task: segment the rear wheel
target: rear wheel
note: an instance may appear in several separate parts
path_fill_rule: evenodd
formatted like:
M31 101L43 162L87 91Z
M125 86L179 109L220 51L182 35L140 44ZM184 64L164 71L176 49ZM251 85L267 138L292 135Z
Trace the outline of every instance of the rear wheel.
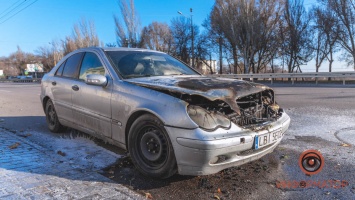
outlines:
M175 174L177 170L175 157L172 145L169 137L164 127L162 122L156 117L150 114L146 114L141 116L133 123L129 132L128 141L128 148L133 162L137 169L144 175L156 178L167 178Z
M51 132L53 132L57 133L63 130L64 128L64 126L60 124L53 102L49 99L46 104L45 111L46 116L46 120L48 127Z

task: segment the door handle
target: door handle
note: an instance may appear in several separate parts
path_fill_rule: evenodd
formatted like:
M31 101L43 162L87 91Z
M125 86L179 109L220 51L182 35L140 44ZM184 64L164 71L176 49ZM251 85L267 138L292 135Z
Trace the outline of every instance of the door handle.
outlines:
M80 88L76 85L73 85L72 88L74 91L78 91L79 89Z
M52 83L53 87L54 86L57 84L54 80Z

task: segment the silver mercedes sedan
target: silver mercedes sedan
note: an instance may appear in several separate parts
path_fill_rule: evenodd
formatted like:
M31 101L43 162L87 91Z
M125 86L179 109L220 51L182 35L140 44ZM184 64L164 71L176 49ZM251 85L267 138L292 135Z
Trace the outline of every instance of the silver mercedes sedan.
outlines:
M40 98L45 113L48 126L51 132L59 132L65 127L70 127L84 132L116 145L128 151L136 168L144 175L159 178L167 178L177 173L184 175L205 175L215 173L227 168L240 165L258 159L274 150L281 140L290 123L290 118L276 102L274 91L269 87L259 84L239 80L204 76L193 69L165 53L143 49L121 48L86 48L74 51L66 56L47 74L43 77Z

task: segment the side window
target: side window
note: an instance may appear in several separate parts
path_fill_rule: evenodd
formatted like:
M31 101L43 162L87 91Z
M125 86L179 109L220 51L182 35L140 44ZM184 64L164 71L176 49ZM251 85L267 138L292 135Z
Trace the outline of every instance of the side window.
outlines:
M75 78L77 77L77 74L79 66L83 53L77 53L68 58L65 65L62 76L64 77Z
M56 70L55 76L62 76L64 66L66 62L65 60L60 66L57 71Z
M82 63L80 70L79 79L84 80L86 80L86 76L89 74L96 74L105 75L105 70L100 60L95 53L87 52L84 57Z

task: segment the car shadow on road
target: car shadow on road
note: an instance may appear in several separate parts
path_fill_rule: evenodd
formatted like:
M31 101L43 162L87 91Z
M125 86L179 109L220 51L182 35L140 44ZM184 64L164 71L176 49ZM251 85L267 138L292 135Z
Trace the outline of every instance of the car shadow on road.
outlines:
M121 184L127 185L133 188L140 190L147 190L155 188L159 188L167 186L175 182L184 181L189 180L195 178L194 176L184 176L176 174L170 178L164 179L155 178L147 177L138 172L131 160L131 158L127 155L126 155L118 159L116 163L102 170L105 172L102 174L108 177Z
M155 179L144 176L137 171L128 156L120 158L118 162L111 166L104 169L104 175L109 178L136 191L147 197L151 194L153 199L245 199L252 191L256 191L260 184L269 185L268 177L280 172L277 170L280 166L279 158L277 156L269 154L262 159L248 163L239 167L234 167L223 170L215 174L200 176L183 176L177 174L167 179ZM278 195L280 191L274 191L273 194Z
M15 132L34 131L47 131L48 129L46 123L46 121L45 116L0 116L0 129L1 127L11 132Z

